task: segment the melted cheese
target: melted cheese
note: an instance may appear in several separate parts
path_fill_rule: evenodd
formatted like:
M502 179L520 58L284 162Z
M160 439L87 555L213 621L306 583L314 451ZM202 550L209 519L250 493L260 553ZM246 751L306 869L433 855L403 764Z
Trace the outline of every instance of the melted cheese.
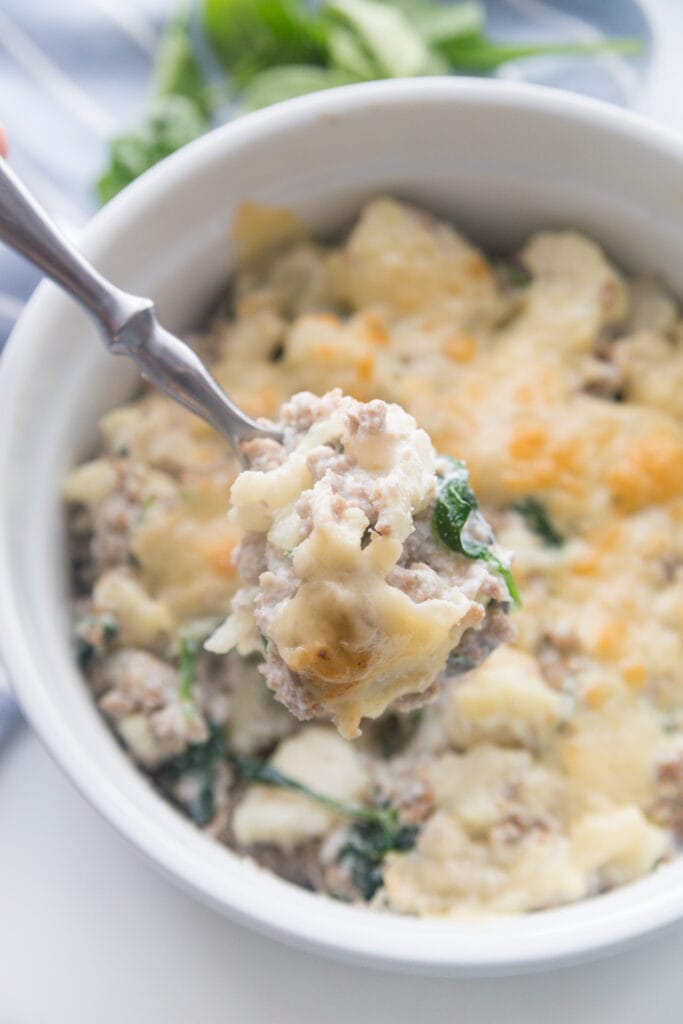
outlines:
M670 834L654 824L658 762L683 748L683 327L675 305L655 284L626 281L594 243L571 232L544 232L532 238L520 255L532 278L525 289L503 286L486 259L452 228L390 199L369 203L345 242L329 248L302 241L265 264L239 272L235 285L237 318L213 327L217 379L254 415L274 415L285 398L306 388L320 395L336 386L364 401L377 397L402 405L429 434L437 451L463 457L501 543L516 551L515 572L523 596L515 647L496 655L453 691L445 712L427 713L419 735L436 801L414 851L391 856L383 901L398 912L461 915L531 910L578 898L647 873L666 852ZM234 465L223 445L204 425L161 396L152 394L104 418L105 465L75 471L66 495L87 504L96 518L114 479L109 461L123 448L152 470L170 474L177 489L197 491L177 518L160 510L132 527L141 567L104 572L96 585L95 600L118 615L129 643L150 644L184 618L208 610L201 593L212 593L213 613L224 610L238 583L229 570L229 552L242 527L273 532L273 543L296 548L286 511L310 482L303 457L293 458L280 473L246 476L233 493L241 522L219 526ZM324 638L330 602L317 572L321 557L348 567L348 585L335 609L363 597L390 642L431 631L434 652L453 625L430 612L418 622L345 544L343 532L332 542L321 517L306 549L297 551L297 569L312 592L316 635ZM316 821L293 827L290 802L275 823L261 807L249 834L291 846L297 836L321 835L335 826L317 809ZM295 607L276 623L286 657L301 670L318 658ZM529 494L543 502L565 545L546 548L510 506ZM591 392L607 371L615 371L623 401L615 402ZM375 680L380 666L365 635L358 635L355 653L368 652L366 670ZM336 652L328 663L330 687L345 679L348 665ZM214 497L199 495L205 481L214 482ZM307 779L318 782L315 751ZM318 726L300 725L301 741ZM361 523L345 526L355 537Z

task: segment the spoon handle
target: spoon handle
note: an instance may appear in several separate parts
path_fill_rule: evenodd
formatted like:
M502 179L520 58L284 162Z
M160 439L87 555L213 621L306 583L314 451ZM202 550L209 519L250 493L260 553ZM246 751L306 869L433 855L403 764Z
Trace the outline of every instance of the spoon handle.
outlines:
M11 169L5 160L0 157L0 238L50 277L83 306L99 323L108 347L113 346L121 329L134 315L152 307L151 300L134 296L116 287L102 277L69 242Z
M135 359L144 377L196 414L202 417L239 449L239 442L252 437L279 437L277 431L265 428L253 421L228 398L191 348L161 327L156 318L152 301L121 290L98 273L64 236L10 168L4 159L0 158L0 239L24 256L58 284L89 312L100 326L106 347L113 353L128 355Z

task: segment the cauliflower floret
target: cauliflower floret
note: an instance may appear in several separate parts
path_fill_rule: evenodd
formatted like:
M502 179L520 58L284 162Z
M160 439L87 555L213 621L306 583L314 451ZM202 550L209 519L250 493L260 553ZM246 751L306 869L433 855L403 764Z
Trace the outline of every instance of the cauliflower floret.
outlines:
M566 698L549 687L542 677L537 662L533 657L511 647L502 647L492 653L488 659L452 691L447 711L447 728L452 743L459 747L470 746L479 741L484 740L505 744L513 743L531 747L540 747L553 736L563 716L568 711Z
M589 809L583 810L569 783L558 772L536 761L527 751L503 749L484 743L463 754L447 753L433 763L429 770L436 810L421 832L414 852L391 855L384 878L390 908L406 913L463 915L530 911L578 899L604 888L622 884L651 870L668 850L667 832L648 823L642 812L634 805L617 806L606 798L592 794Z
M344 742L333 730L320 726L310 726L297 734L282 741L270 761L271 765L296 781L313 789L318 793L341 801L353 803L366 798L369 787L369 777L360 756L352 746ZM240 844L272 843L289 850L306 841L327 834L339 816L305 796L284 790L252 785L236 809L233 818L233 829Z
M595 243L573 232L540 232L533 237L521 252L521 261L534 277L526 295L525 328L532 321L535 328L545 324L556 349L565 349L569 352L590 352L595 335L600 328L623 319L628 309L628 295L622 278Z
M140 646L154 646L162 639L170 635L174 625L172 617L166 604L151 597L139 580L125 566L108 570L98 579L93 592L93 607L97 613L110 613L117 620L119 631L118 638L121 645Z
M425 312L449 319L452 328L468 329L493 323L501 315L502 303L492 271L484 257L450 226L417 209L390 199L378 199L365 207L343 250L331 261L330 274L340 298L357 308L378 310L392 320Z

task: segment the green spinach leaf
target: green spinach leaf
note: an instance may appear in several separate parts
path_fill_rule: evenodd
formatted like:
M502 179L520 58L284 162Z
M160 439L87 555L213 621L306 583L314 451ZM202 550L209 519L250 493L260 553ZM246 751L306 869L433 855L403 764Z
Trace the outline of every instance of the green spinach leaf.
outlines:
M199 640L194 637L185 636L180 640L179 695L184 704L195 707L194 686L196 674L197 660L201 645Z
M242 102L246 109L251 111L263 108L284 100L357 81L353 75L339 69L329 69L306 65L284 65L265 70L255 75L244 89L242 95Z
M565 539L554 527L543 504L533 497L526 497L512 506L514 510L521 515L529 529L540 537L547 546L556 548L564 545Z
M440 42L439 48L454 70L481 73L488 73L511 61L527 58L549 55L584 57L598 55L604 53L618 53L624 56L633 56L642 51L642 45L638 39L604 39L593 42L509 44L494 42L481 33L474 33L453 39Z
M246 755L230 753L229 760L238 775L249 782L284 789L301 794L332 811L346 817L375 824L382 828L389 830L396 828L398 824L398 812L392 807L376 807L343 802L316 791L281 772L268 762Z
M244 86L260 71L282 64L322 64L325 60L325 25L318 12L309 10L298 0L204 0L204 26L208 39L220 61L230 72L234 82L239 86Z
M383 827L380 823L373 821L358 821L351 828L346 842L342 847L337 857L338 863L348 863L354 885L365 900L370 900L383 883L383 873L384 859L389 852L396 851L404 852L414 848L419 830L416 825L401 825L397 823L389 827Z
M482 4L474 2L468 2L440 5L427 2L413 5L406 3L404 9L407 16L429 45L444 46L463 37L471 37L484 31L485 11Z
M496 264L496 268L504 284L517 289L525 289L531 284L533 279L531 273L519 262L515 260L502 260Z
M348 863L354 885L365 899L370 899L383 883L383 859L390 851L407 851L415 846L419 826L401 824L397 810L389 805L369 806L346 803L324 795L282 773L269 763L248 756L229 754L229 760L237 774L251 782L283 789L299 793L328 809L353 820L345 843L338 855L338 863Z
M378 70L378 77L400 77L424 74L429 68L433 56L421 35L399 8L375 0L329 0L326 6L327 12L338 17L355 35L358 41Z
M505 581L512 600L518 606L521 602L519 592L512 573L490 549L486 544L468 538L463 533L470 515L478 509L478 500L469 485L469 473L465 464L460 460L449 458L450 469L443 479L438 495L432 519L432 526L434 534L439 541L452 550L472 559L479 559L494 565Z
M110 613L85 615L77 620L74 627L74 635L76 650L76 655L79 666L84 669L91 665L95 659L103 654L107 647L116 637L119 631L119 625L117 619Z
M209 727L209 735L206 741L188 746L185 752L166 762L160 770L166 777L174 781L178 780L181 776L191 771L205 771L227 756L227 749L224 728L212 722Z
M182 802L182 806L201 827L214 816L213 791L217 763L224 762L230 764L237 776L249 782L299 793L331 811L355 821L374 825L389 836L401 828L397 810L388 806L376 806L347 803L321 793L288 776L266 761L252 756L236 753L230 749L222 726L210 723L207 741L189 745L184 753L164 763L155 773L156 780L165 788L173 787L183 776L195 778L197 795L190 800Z
M184 753L164 763L155 774L156 781L165 789L172 788L181 778L189 776L195 783L195 793L187 799L181 801L176 795L175 799L201 828L210 822L214 814L214 787L217 765L226 759L227 753L224 729L212 722L209 727L209 736L205 742L190 745Z
M100 200L104 203L148 168L204 132L218 96L227 98L236 93L243 109L253 110L292 97L357 81L427 74L439 75L460 71L486 74L509 60L545 54L585 56L611 51L629 55L640 52L643 44L633 39L600 40L588 43L508 44L492 41L485 35L483 5L475 0L443 5L431 0L329 0L317 5L304 0L202 0L201 29L230 77L209 89L193 48L188 15L174 17L162 39L155 67L151 106L141 124L111 141L109 165L96 184Z
M372 741L378 748L383 759L388 760L403 750L413 738L424 718L424 708L420 708L408 713L400 713L392 711L387 711L379 718L370 724Z
M341 25L334 25L328 34L327 47L330 62L333 67L355 77L359 80L373 80L382 76L382 71L352 30Z
M153 101L144 122L126 134L113 139L110 144L110 164L97 182L97 191L100 199L103 203L108 201L132 181L162 159L174 152L203 133L207 126L205 117L193 101L178 95L171 95Z
M152 92L153 98L161 98L173 95L183 96L192 101L204 117L208 118L211 112L209 94L204 76L193 49L190 37L189 16L182 12L171 21L161 40L154 67Z
M191 44L188 15L182 14L172 20L163 35L155 63L151 101L142 122L126 133L111 140L109 148L109 165L96 183L96 188L100 201L105 203L153 165L204 133L208 126L211 106L208 89Z

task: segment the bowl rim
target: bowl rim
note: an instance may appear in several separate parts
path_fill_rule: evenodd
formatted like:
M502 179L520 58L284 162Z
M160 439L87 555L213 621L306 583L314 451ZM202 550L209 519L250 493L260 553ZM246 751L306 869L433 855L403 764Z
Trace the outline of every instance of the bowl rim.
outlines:
M647 888L647 878L616 891L628 897L610 901L612 894L534 915L500 919L485 928L432 918L412 919L337 905L327 898L305 892L264 872L260 885L272 897L287 891L290 914L282 916L282 900L261 898L252 885L235 886L228 897L211 872L179 847L164 841L163 828L133 815L130 803L92 769L92 756L76 743L66 721L44 700L42 673L32 658L30 640L14 605L12 581L8 572L0 572L0 631L3 655L14 690L31 724L52 756L91 804L122 834L178 884L241 923L308 950L367 965L441 974L507 973L587 958L656 933L683 916L683 884L637 899L635 890ZM286 125L304 125L371 105L378 107L450 102L549 112L566 120L603 128L607 136L619 135L683 165L683 137L634 113L597 101L534 85L477 79L424 78L356 84L291 100L233 121L205 135L141 176L94 217L81 236L82 249L93 259L108 249L124 221L134 222L152 198L191 179L206 162L224 158ZM12 463L12 398L25 378L34 327L40 324L42 333L58 307L52 284L38 287L13 330L0 364L0 479ZM8 565L6 531L2 530L5 487L0 490L0 565ZM595 906L599 899L604 912L595 924L576 909Z

